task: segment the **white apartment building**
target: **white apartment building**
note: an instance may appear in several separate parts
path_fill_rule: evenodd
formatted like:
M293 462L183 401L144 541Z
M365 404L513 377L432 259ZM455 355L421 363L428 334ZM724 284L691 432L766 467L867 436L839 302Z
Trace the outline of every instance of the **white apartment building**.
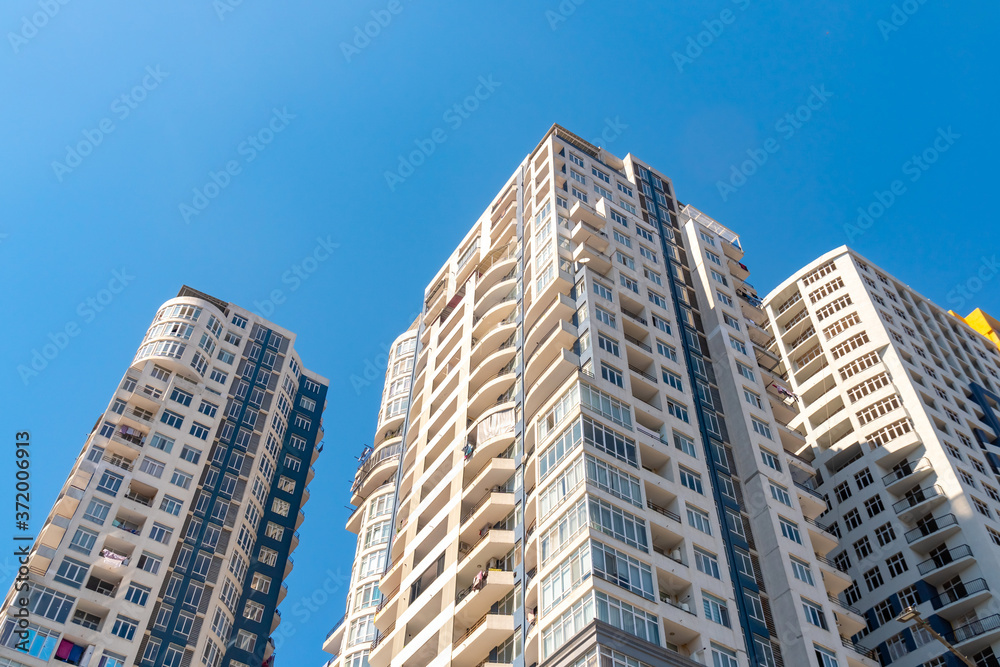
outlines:
M843 602L863 609L867 625L855 638L877 651L883 665L939 667L963 664L925 631L895 619L905 607L914 607L933 629L979 666L996 666L1000 635L1000 609L993 592L1000 589L1000 487L994 441L1000 433L996 417L1000 354L991 340L844 246L817 259L773 290L765 300L766 328L774 337L769 349L782 361L775 367L775 383L793 391L800 413L788 417L790 427L807 435L800 454L811 459L831 511L822 517L840 537L840 546L829 555L836 567L848 570L855 582L840 595Z
M393 481L380 474L366 483L371 495L355 493L351 526L361 531L346 619L323 646L337 655L328 665L413 667L494 665L769 666L872 667L876 662L848 638L865 627L861 615L836 598L852 581L826 557L839 542L816 518L826 507L814 490L814 467L797 453L808 446L808 433L792 424L799 406L773 385L779 360L768 349L767 317L747 279L739 236L691 207L678 204L669 178L630 155L620 159L555 125L510 178L428 286L414 333L413 370ZM396 493L387 569L379 583L374 639L366 648L356 601L370 600L358 561L368 553L367 517L385 483L385 493ZM375 449L387 443L385 397Z
M122 380L88 436L30 553L30 588L7 593L0 619L0 666L31 667L56 663L97 667L182 667L192 664L232 667L271 665L273 648L268 639L280 620L277 606L287 593L282 581L290 572L309 481L322 432L321 419L328 382L304 368L294 347L295 335L235 305L186 287L158 310Z

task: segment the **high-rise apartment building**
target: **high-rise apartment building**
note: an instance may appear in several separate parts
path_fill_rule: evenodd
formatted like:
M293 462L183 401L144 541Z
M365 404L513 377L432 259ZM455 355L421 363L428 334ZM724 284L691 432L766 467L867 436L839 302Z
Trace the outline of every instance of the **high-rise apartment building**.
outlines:
M346 619L325 643L333 666L628 665L633 667L799 665L872 667L873 656L847 639L866 627L862 615L836 597L852 584L849 575L827 558L839 541L816 517L827 508L816 490L813 465L796 453L808 448L793 391L778 380L780 361L769 348L768 317L750 284L738 235L691 207L678 204L669 178L629 154L622 160L555 125L510 178L427 288L416 327L396 345L413 341L411 379L399 416L389 417L396 358L391 361L374 450L357 475L350 527L361 533ZM386 553L388 561L376 595L365 563ZM396 496L391 525L381 519L389 494Z
M774 336L769 347L782 360L776 384L792 391L801 412L789 421L813 446L800 452L813 460L821 490L831 505L825 519L840 538L840 547L829 556L836 567L848 570L854 581L840 599L863 610L867 626L856 638L876 649L884 665L939 667L963 664L920 626L895 620L905 607L913 607L932 628L977 665L996 666L1000 643L1000 608L994 591L1000 591L1000 487L997 452L1000 354L991 339L993 320L977 311L966 322L934 304L848 248L839 248L814 261L772 291L765 300L766 328Z
M278 605L287 592L282 582L291 569L309 483L319 440L328 381L304 368L294 347L295 335L239 307L186 287L160 308L108 406L94 426L30 552L28 589L8 592L0 622L0 666L27 667L55 663L101 667L179 667L192 664L231 667L270 665L273 649L268 640L279 621Z

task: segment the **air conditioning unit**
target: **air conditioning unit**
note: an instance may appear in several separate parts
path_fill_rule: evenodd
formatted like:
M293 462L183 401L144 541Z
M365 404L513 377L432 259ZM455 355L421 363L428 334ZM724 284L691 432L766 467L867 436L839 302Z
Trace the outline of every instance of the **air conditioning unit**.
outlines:
M677 561L681 561L681 556L682 554L681 549L678 548L673 550L670 554L671 558Z
M489 562L488 561L487 569L499 569L499 564L500 566L499 560L496 558L491 558Z
M470 590L471 589L465 588L467 589L463 589L458 593L457 597L457 601L461 601L465 597L467 596Z
M684 602L680 604L681 609L685 611L690 611L690 607L689 603L685 602Z
M470 545L468 543L464 542L459 542L459 553L463 554L468 553L471 549Z

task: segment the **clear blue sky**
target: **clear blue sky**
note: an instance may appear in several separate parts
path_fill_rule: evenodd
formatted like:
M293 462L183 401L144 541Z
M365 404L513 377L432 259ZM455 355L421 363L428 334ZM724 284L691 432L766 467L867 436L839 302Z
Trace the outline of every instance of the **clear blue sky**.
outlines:
M1000 312L995 282L985 281L971 300L949 292L969 280L1000 245L994 205L998 152L996 27L1000 13L996 3L906 0L893 25L893 2L766 3L761 0L716 0L696 3L565 1L488 3L399 1L378 34L355 52L341 47L390 2L315 3L287 2L93 3L51 0L50 19L36 0L7 0L0 12L3 103L0 107L0 266L4 289L4 439L30 428L36 449L35 530L53 502L67 468L130 360L156 308L185 284L251 308L278 288L286 299L271 318L297 333L305 364L331 379L325 452L319 460L283 618L296 632L278 651L282 665L322 664L324 635L343 611L344 589L314 612L298 614L293 607L333 570L348 573L355 539L343 529L354 458L372 434L382 384L351 385L411 321L424 287L510 173L554 121L589 139L599 137L608 119L626 127L606 147L622 155L630 151L672 176L680 200L693 204L742 235L753 281L762 294L817 255L847 242L937 302L966 311L977 305ZM414 172L390 190L385 174L439 127L445 140ZM78 334L26 385L16 370L69 324ZM317 247L317 237L340 246L300 284L282 277ZM897 181L895 201L864 230L845 228ZM480 76L495 83L468 118L446 112L478 89ZM106 288L118 270L129 284L98 312L85 304ZM729 180L749 152L768 158L745 182ZM194 196L232 161L232 171L205 202ZM13 479L12 457L0 460L0 478ZM935 164L911 162L927 149ZM82 141L84 156L66 155ZM782 121L798 111L806 122ZM740 186L720 193L719 181Z

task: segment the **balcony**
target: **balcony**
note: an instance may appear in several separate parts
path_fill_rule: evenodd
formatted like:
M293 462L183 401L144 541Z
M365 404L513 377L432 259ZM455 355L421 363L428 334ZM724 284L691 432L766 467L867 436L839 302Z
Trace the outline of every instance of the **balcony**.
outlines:
M572 257L574 262L584 265L602 275L607 273L612 267L612 263L611 258L593 246L589 243L585 243L578 246L574 251Z
M515 504L515 494L493 491L484 496L477 504L463 515L462 526L459 536L460 540L467 542L477 539L483 526L491 526L500 521L514 510Z
M913 521L920 516L924 516L934 508L944 503L947 499L942 488L938 484L932 487L924 488L910 493L903 499L893 504L893 509L900 519L909 523Z
M475 589L472 585L462 588L459 592L454 614L457 621L471 622L480 618L489 611L491 607L514 588L514 572L493 569L487 571L484 583Z
M927 458L923 458L915 463L905 461L897 466L894 470L883 476L882 481L887 490L895 495L900 495L920 482L934 472L933 466Z
M944 634L945 638L957 647L963 648L966 655L976 653L979 649L994 642L1000 632L1000 614L993 615L980 619L954 629Z
M376 450L359 465L352 488L352 502L357 505L360 499L368 497L372 491L386 481L386 476L391 475L397 465L403 447L401 441L393 444L383 446Z
M451 664L455 667L474 667L483 663L483 658L495 647L513 634L514 630L514 616L506 614L486 614L475 624L463 633L453 648Z
M964 582L950 588L929 599L932 607L937 615L950 620L958 619L974 609L978 605L991 597L989 586L985 579L980 578L968 582Z
M857 654L872 661L876 664L880 664L877 652L873 649L869 649L851 641L851 640L841 636L842 641L842 645Z
M968 545L962 545L933 556L919 563L917 567L924 580L932 585L938 585L951 579L969 566L976 562L971 549Z
M844 631L853 634L865 627L866 623L862 612L858 609L845 603L832 595L828 595L828 600L832 603L834 613L837 617L837 625Z
M609 245L609 239L607 233L602 230L595 227L581 219L573 228L571 234L572 241L579 246L586 243L590 245L598 251L602 253L606 251Z
M961 530L959 523L953 514L947 514L941 517L933 517L917 527L906 532L904 536L912 549L919 552L928 552Z
M482 536L475 544L469 545L465 543L459 543L459 564L458 568L459 576L465 576L470 577L492 560L503 558L515 545L514 530L491 529Z
M815 552L823 554L828 553L836 547L838 543L838 539L829 527L807 516L805 518L807 529Z

